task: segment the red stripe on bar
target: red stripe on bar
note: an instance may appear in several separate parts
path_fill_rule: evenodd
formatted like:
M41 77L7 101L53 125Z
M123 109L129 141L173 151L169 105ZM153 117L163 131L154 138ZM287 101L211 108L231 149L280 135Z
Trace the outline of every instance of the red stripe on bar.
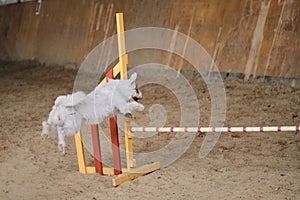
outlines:
M231 127L228 127L228 132L231 132Z
M159 132L159 127L156 127L156 132Z
M197 133L198 131L200 134L201 130L201 127L198 127L197 129Z
M260 132L263 132L263 127L260 127Z
M142 127L142 132L145 132L145 127Z
M300 126L296 126L296 131L299 131L299 128Z
M170 128L170 132L173 132L173 129L175 128L171 127Z
M246 132L246 127L243 127L243 132Z
M212 132L216 132L216 128L214 126L212 129Z
M280 131L281 133L281 126L279 126L277 128L279 133Z
M185 127L184 130L184 132L187 132L187 129L189 128Z

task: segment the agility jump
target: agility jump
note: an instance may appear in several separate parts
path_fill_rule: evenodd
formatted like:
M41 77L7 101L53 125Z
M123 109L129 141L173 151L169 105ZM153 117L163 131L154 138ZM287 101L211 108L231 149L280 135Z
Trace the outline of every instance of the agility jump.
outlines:
M125 144L126 152L126 156L127 168L121 168L121 162L119 146L118 127L116 121L116 116L109 118L111 140L112 146L113 168L105 168L102 163L101 156L100 138L99 135L98 124L91 125L92 135L92 140L94 155L94 166L86 166L85 154L84 153L84 148L81 137L81 133L80 131L75 135L75 139L77 155L78 160L79 172L84 174L89 173L98 173L102 175L119 175L112 179L113 186L117 186L126 181L131 180L154 171L160 168L160 163L158 162L136 168L136 161L133 157L133 150L132 143L133 133L129 130L130 124L130 120L125 118L124 124ZM105 78L100 82L100 86L106 84L108 80L108 78L112 79L120 75L121 80L127 80L127 73L128 55L126 54L124 32L123 13L117 13L116 15L118 47L119 55L119 62L107 73Z

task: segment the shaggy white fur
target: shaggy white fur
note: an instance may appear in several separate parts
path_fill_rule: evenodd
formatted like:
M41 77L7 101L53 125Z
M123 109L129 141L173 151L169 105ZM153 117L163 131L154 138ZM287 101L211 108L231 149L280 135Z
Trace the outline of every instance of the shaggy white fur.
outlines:
M131 111L136 110L141 111L145 108L143 105L137 102L137 100L142 98L142 93L137 88L135 81L137 77L137 73L131 74L130 80L117 80L109 79L107 84L97 86L92 92L87 95L82 92L77 92L70 95L62 96L57 97L47 120L42 122L43 127L41 136L43 139L49 136L58 137L58 147L64 154L66 144L63 137L76 134L80 130L82 122L90 124L97 124L110 116L119 112L127 117L132 117Z

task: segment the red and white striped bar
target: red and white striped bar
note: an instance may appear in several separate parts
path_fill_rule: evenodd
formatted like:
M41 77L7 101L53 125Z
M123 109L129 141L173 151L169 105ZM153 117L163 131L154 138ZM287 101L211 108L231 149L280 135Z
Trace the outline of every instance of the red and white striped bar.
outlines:
M300 127L300 126L269 126L265 127L131 127L130 130L132 132L196 132L200 133L215 132L280 132L295 131L299 131Z

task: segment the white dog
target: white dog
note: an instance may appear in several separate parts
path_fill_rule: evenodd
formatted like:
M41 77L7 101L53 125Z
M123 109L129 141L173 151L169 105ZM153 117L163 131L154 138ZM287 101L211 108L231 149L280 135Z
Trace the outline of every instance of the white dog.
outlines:
M129 80L117 80L109 79L107 84L97 86L92 92L87 95L82 92L77 92L73 94L64 96L60 96L56 99L48 118L48 120L42 122L43 129L41 135L43 139L48 136L58 137L58 147L64 154L66 144L63 137L76 134L80 130L82 122L85 122L89 124L97 124L110 116L119 112L127 117L132 117L131 111L135 110L142 111L145 107L136 101L142 98L142 93L137 88L135 81L137 77L137 73L133 73Z

